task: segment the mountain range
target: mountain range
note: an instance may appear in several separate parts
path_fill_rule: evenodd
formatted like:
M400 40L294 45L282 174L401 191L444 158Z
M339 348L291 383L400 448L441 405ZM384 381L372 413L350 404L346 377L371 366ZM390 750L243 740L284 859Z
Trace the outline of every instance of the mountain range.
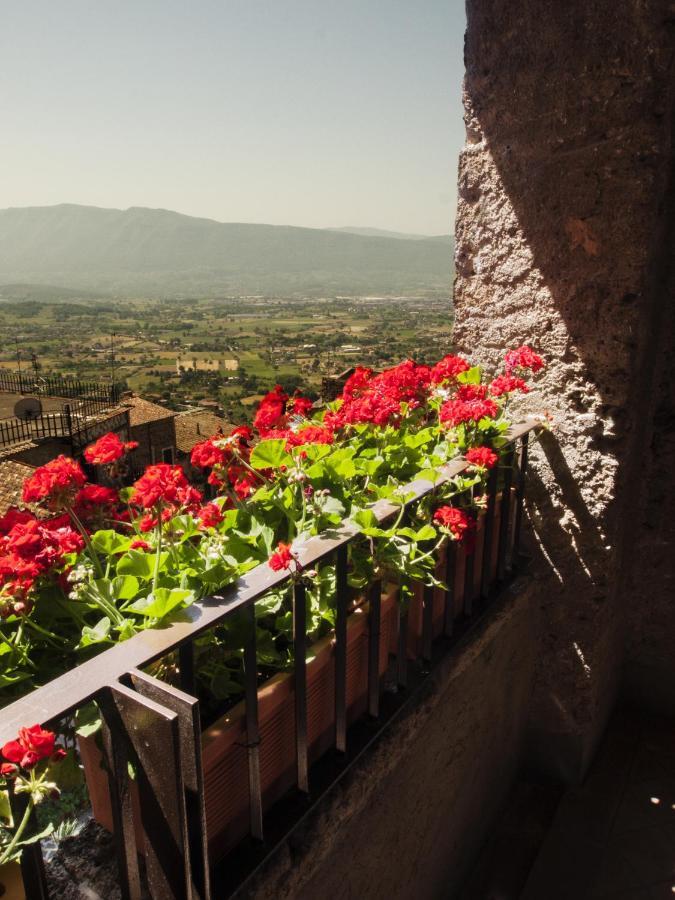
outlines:
M320 295L340 293L391 293L451 290L453 270L453 242L450 236L429 237L361 228L318 229L258 224L224 223L165 210L136 207L123 210L68 204L52 206L0 209L0 284L66 285L75 290L128 297L260 294L291 295L297 293Z

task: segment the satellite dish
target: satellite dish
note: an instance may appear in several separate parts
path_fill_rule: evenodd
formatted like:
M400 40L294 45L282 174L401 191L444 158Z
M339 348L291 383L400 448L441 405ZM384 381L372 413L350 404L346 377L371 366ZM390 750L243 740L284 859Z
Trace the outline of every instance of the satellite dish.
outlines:
M25 421L30 421L35 419L42 414L42 405L39 399L35 397L25 397L18 401L14 407L14 415L18 418Z

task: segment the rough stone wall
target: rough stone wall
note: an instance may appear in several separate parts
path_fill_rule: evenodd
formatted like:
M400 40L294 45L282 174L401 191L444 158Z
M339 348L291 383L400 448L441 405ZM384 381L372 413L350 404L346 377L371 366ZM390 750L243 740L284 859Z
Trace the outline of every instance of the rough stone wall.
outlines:
M505 348L529 342L549 359L548 369L523 407L551 413L553 429L533 455L530 519L535 541L544 622L536 696L531 717L532 746L546 764L572 780L582 775L617 693L624 653L626 606L645 601L626 590L635 553L636 526L655 406L655 388L662 366L663 318L669 303L665 290L666 238L672 211L667 198L672 175L673 33L675 6L666 0L577 0L467 0L465 97L466 143L460 159L458 215L456 228L455 341L459 349L496 367Z
M527 714L533 688L538 624L531 585L523 580L515 583L491 615L481 634L473 634L467 645L448 656L435 669L424 698L407 717L391 726L373 751L320 804L301 834L285 842L253 885L248 886L241 896L265 900L333 898L386 898L390 900L419 900L456 896L455 891L481 845L511 785L521 757Z
M153 463L162 463L162 449L169 447L174 448L174 461L176 461L176 450L175 419L171 417L134 426L130 429L131 439L139 443L138 448L134 451L132 460L135 467L140 470Z

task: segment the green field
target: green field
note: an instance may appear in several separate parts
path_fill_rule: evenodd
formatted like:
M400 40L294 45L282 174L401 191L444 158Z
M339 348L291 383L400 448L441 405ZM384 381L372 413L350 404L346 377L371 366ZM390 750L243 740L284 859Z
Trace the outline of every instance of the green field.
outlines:
M250 417L250 404L241 401L261 394L279 381L288 389L295 386L316 393L323 377L359 363L379 368L411 356L421 361L434 361L450 349L451 309L449 298L431 294L417 297L294 299L268 298L234 298L180 301L133 300L51 301L30 298L0 302L0 366L17 369L17 349L22 369L36 374L61 373L84 379L110 380L113 375L131 389L157 398L176 409L208 399L219 401L226 415L239 419Z

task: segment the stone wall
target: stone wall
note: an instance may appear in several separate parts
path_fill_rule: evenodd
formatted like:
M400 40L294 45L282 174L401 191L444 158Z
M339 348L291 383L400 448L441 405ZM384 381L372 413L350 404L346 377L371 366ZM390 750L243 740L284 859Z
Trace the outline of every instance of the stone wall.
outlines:
M533 758L571 781L582 776L619 690L628 618L651 619L658 605L661 622L628 641L633 668L658 649L665 665L673 634L673 604L666 601L666 551L644 529L640 511L649 500L648 516L655 517L668 480L672 486L672 451L656 433L673 413L656 408L665 398L656 389L663 372L666 317L673 307L668 292L669 232L672 222L673 31L675 7L665 0L596 0L592 3L531 0L467 0L465 93L466 144L460 159L458 215L456 229L455 340L459 349L497 367L504 348L529 342L550 360L546 373L522 407L550 413L554 427L533 456L530 516L544 620L539 657L538 686L530 717ZM643 565L631 572L638 548L647 546L648 559L661 564L658 577L644 580ZM645 491L650 445L655 482ZM667 663L674 675L675 653Z
M324 797L300 834L284 842L254 884L247 885L240 896L266 900L333 898L416 898L452 897L477 852L511 785L521 758L525 725L533 686L539 624L531 587L525 579L516 582L495 606L482 630L442 660L427 683L424 697L406 717L392 725L365 759L361 758L348 777Z

